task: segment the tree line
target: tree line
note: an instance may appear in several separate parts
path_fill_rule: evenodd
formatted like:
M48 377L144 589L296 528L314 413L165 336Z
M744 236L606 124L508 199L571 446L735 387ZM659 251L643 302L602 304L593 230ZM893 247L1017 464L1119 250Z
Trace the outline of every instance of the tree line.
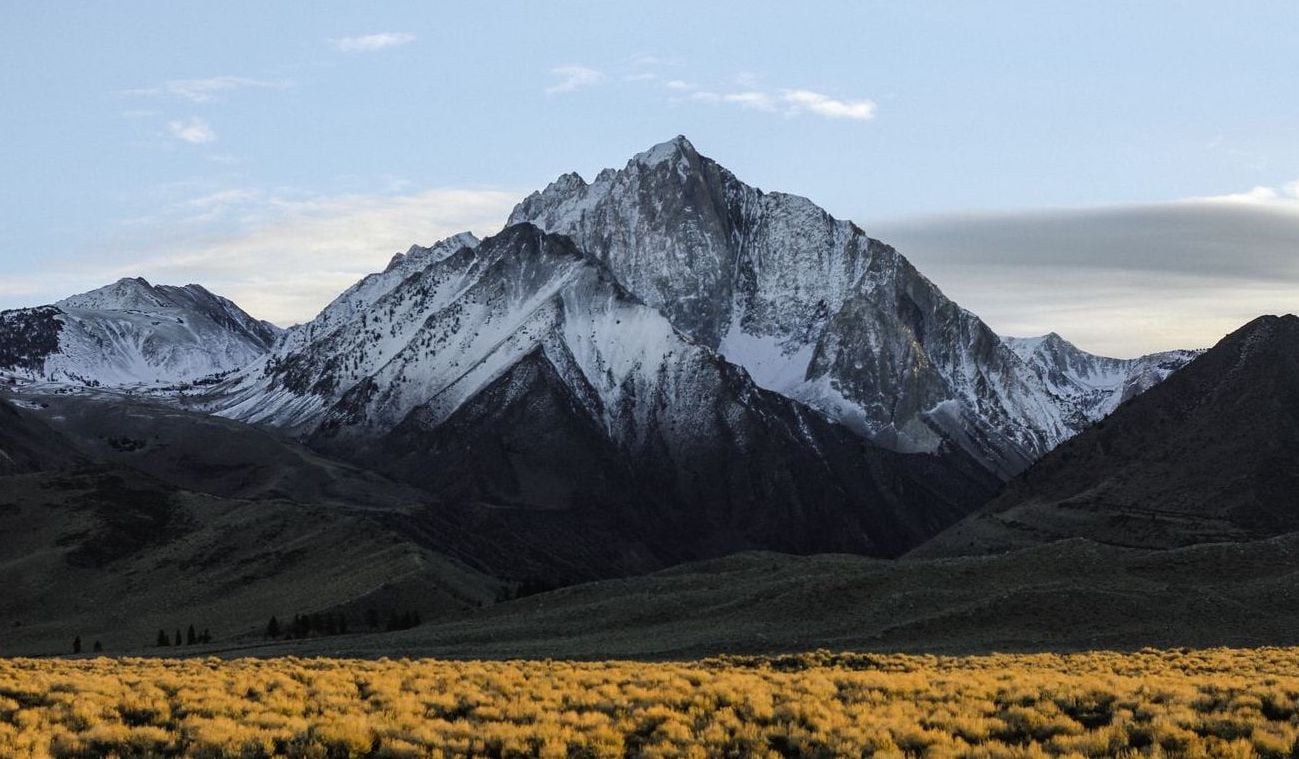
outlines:
M176 647L210 643L212 639L209 630L205 628L201 633L197 632L194 625L190 624L187 629L186 634L183 638L180 629L176 628L173 635L169 636L165 629L159 629L155 643L156 647Z
M291 621L283 623L274 615L269 619L265 629L265 637L274 640L291 640L347 634L352 631L347 615L342 612L326 613L295 614ZM409 629L423 624L419 611L389 612L385 620L378 611L371 609L364 614L364 622L369 631L395 631Z

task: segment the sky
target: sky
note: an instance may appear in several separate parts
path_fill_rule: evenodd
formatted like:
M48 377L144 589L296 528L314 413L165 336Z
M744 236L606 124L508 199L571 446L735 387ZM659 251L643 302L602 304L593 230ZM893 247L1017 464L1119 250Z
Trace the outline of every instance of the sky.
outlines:
M1087 350L1118 356L1211 344L1256 314L1295 311L1299 288L1299 3L855 2L562 2L466 3L190 2L36 3L0 0L0 309L44 303L130 275L169 285L198 282L281 325L309 319L340 291L413 243L426 244L459 231L495 232L517 200L569 170L588 177L678 133L753 186L801 194L895 246L948 294L1004 335L1059 333Z

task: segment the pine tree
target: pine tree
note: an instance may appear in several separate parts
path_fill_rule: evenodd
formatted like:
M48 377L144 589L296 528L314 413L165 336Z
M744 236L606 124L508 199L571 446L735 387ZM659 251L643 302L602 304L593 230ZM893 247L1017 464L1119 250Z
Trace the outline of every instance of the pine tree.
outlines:
M210 643L212 639L209 630L205 627L202 634L200 637L200 641L204 644Z
M182 646L182 637L179 628L177 628L174 633L174 646Z
M73 643L73 654L80 654L82 651L82 644L80 636L76 636Z
M266 637L273 639L277 639L280 635L280 629L278 621L276 617L272 616L267 624L266 633Z
M103 651L102 645L100 641L96 640L93 644L92 648L95 653L99 653Z
M194 627L191 623L187 630L186 641L186 645L195 645L198 641L196 632Z
M164 630L160 629L158 633L156 645L159 647L168 647L170 644L170 640Z

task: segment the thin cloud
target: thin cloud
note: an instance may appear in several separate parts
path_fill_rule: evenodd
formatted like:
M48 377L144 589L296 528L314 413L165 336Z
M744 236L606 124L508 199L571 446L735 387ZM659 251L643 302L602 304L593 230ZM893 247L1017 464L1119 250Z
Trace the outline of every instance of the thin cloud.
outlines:
M1277 187L1265 186L1256 186L1247 191L1220 195L1193 197L1182 201L1188 203L1223 203L1285 208L1299 208L1299 179Z
M588 67L576 65L553 68L550 73L560 78L558 82L545 88L545 93L551 95L567 93L599 84L605 81L606 77L602 72Z
M744 92L728 94L721 96L722 101L746 108L764 111L776 111L776 103L770 95L757 91Z
M780 97L790 108L791 112L798 113L804 111L830 119L846 119L866 121L873 119L878 105L869 99L855 100L838 100L817 92L803 89L783 90Z
M168 122L167 127L169 134L174 138L190 144L205 144L217 140L217 135L206 121L195 116L185 120L176 120Z
M125 95L148 97L175 97L195 103L209 103L221 100L225 94L242 89L270 89L281 90L290 88L294 83L290 80L266 80L235 76L218 76L200 79L171 80L158 87L134 89L123 91Z
M389 32L337 38L328 41L337 50L344 53L371 52L387 49L408 44L416 40L415 34Z
M830 119L842 119L868 121L875 117L877 105L874 101L866 99L854 100L841 100L807 89L787 89L774 93L754 87L739 92L720 92L700 89L684 80L672 80L664 84L665 88L681 94L689 93L689 99L698 102L713 104L722 103L765 112L781 112L788 116L795 116L806 113ZM749 82L754 82L753 77L745 77Z
M1028 212L951 214L872 225L867 232L895 246L960 304L973 310L1003 334L1028 335L1057 331L1089 350L1123 357L1179 347L1204 347L1259 314L1294 312L1299 306L1299 189L1291 183L1277 187L1156 204Z

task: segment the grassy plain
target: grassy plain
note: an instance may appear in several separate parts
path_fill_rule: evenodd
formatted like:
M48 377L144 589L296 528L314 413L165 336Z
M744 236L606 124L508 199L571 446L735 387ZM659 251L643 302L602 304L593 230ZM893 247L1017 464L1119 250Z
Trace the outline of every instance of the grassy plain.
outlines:
M954 657L815 653L778 657L728 657L681 663L295 659L162 659L0 660L0 754L7 757L196 756L405 757L462 756L618 757L659 756L1100 757L1104 756L1291 757L1299 748L1299 648L1260 648Z

